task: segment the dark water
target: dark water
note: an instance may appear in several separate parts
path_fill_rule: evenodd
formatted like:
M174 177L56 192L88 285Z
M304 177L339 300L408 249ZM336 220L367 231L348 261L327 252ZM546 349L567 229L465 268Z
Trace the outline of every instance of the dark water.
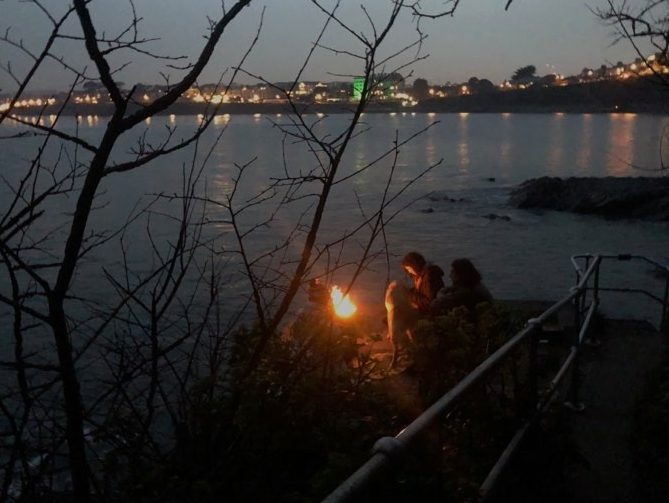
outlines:
M565 294L574 281L569 255L586 252L645 254L663 260L669 256L668 224L610 220L552 212L534 212L511 209L506 203L510 188L527 179L542 176L654 176L659 165L660 137L669 120L663 117L628 114L605 115L525 114L419 114L365 115L362 134L355 139L344 159L340 176L344 177L385 153L394 143L429 128L411 142L400 147L391 193L429 166L441 163L408 188L387 211L387 216L414 199L430 194L399 214L387 228L387 242L391 257L390 277L399 277L398 258L409 250L418 250L445 268L456 257L470 257L480 269L492 293L499 298L556 299ZM192 148L131 173L114 175L105 180L99 206L90 225L92 229L112 228L124 221L138 201L147 201L154 192L174 193L180 188L182 167L201 163L213 147L203 172L208 197L221 202L229 195L239 166L249 163L236 196L239 202L259 193L287 169L292 174L305 173L317 166L317 159L301 144L287 139L271 121L286 124L288 117L221 116L216 119L195 153ZM360 207L369 215L377 205L393 163L392 155L355 177L336 186L328 207L320 245L354 228L361 217ZM267 250L287 237L312 200L304 198L281 210L269 225L250 236L248 244L252 256ZM86 261L74 284L103 297L107 292L99 277L102 266L119 266L119 247L111 243ZM33 137L1 142L0 169L8 180L16 180L39 140ZM379 258L354 286L353 295L365 305L380 305L388 273L384 258ZM603 283L629 287L650 284L657 292L662 288L645 267L624 265L604 268ZM176 127L176 138L194 131L198 117L157 117L145 126L146 141L157 142L166 135L166 126ZM149 268L149 248L143 223L127 233L130 263L139 268ZM619 297L606 300L605 309L617 315L658 316L658 310L644 302ZM225 212L219 205L208 206L209 234L220 234L217 244L222 250L233 246ZM62 127L94 142L103 132L106 118L83 117L77 126L72 118L65 119ZM248 290L239 275L239 258L231 253L228 265L227 295L237 300ZM342 248L332 248L329 260L355 261L365 241L362 236ZM254 207L240 218L245 228L273 212L272 202ZM323 118L316 130L335 134L350 120L343 115ZM53 217L40 225L48 228L74 207L74 199L62 199L53 204ZM115 153L115 160L132 158L131 150L138 139L128 135ZM156 239L173 235L170 223L156 216L153 221ZM352 269L344 267L335 274L335 281L346 284ZM303 235L295 235L287 248L296 255ZM46 244L57 255L62 246L56 236ZM0 135L20 131L18 125L0 128ZM6 208L7 190L2 187L0 206ZM484 218L490 214L509 216L510 220ZM46 155L53 160L57 149L51 148ZM324 263L318 263L313 272L323 271ZM85 162L86 152L75 153Z

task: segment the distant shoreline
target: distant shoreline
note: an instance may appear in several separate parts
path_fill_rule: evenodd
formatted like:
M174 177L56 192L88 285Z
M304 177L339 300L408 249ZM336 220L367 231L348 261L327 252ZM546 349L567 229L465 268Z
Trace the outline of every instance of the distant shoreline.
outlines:
M432 102L411 107L387 104L371 105L366 108L365 114L386 114L390 113L405 114L451 113L496 114L504 113L521 114L602 114L631 113L655 115L669 115L669 103L632 103L610 106L590 106L582 104L566 105L523 105L505 106L502 102L498 105L487 103L471 103L464 106L460 104ZM269 104L239 104L229 105L225 104L217 108L216 115L286 115L294 113L287 105ZM78 105L66 106L61 116L92 116L107 117L113 114L113 105ZM160 116L191 116L210 113L214 109L203 104L177 103L167 111L156 114ZM323 114L327 115L350 114L354 111L353 105L337 104L325 105L320 104L297 107L301 112L307 114ZM60 113L58 106L49 106L42 109L17 109L14 115L18 117L46 117Z
M538 114L552 113L585 114L635 113L659 115L669 115L669 86L660 85L650 79L632 81L604 81L577 85L530 88L523 90L501 91L423 100L415 106L402 106L401 102L380 101L369 103L364 113L501 113ZM194 115L210 113L215 109L217 115L266 115L289 114L293 111L287 103L227 103L216 106L186 101L178 101L159 115ZM302 113L325 114L329 115L353 113L357 103L296 103L295 107ZM110 103L99 104L69 103L62 113L67 116L111 116L114 106ZM32 117L40 115L46 116L58 113L58 103L45 108L17 109L16 116ZM129 114L141 106L132 104L128 109Z

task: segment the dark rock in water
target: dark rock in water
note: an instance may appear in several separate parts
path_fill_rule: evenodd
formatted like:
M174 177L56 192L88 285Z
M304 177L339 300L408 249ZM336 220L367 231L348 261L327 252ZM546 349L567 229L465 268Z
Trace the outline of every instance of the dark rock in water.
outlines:
M452 203L459 202L468 202L468 199L464 198L453 198L442 192L434 192L426 195L424 198L429 201L437 203L440 202L448 202Z
M423 213L433 213L434 211L434 209L432 208L428 208L424 209L419 210Z
M491 177L487 178L487 181L491 182L495 182L496 180L496 178L494 177Z
M595 178L591 177L563 179L559 178L543 177L526 181L512 192L509 203L516 208L531 209L547 209L585 214L593 214L611 218L637 218L656 221L669 221L669 177L615 177Z
M506 215L499 215L491 213L491 214L484 215L483 218L485 218L491 220L497 220L497 219L505 221L511 221L511 217L510 217Z

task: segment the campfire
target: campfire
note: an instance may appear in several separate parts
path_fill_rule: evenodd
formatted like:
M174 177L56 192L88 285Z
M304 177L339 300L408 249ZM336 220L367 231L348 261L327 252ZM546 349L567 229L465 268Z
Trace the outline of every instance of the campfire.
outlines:
M331 287L330 293L333 309L336 315L341 318L348 318L355 314L357 307L353 302L348 294L344 295L342 291L338 286L335 285Z

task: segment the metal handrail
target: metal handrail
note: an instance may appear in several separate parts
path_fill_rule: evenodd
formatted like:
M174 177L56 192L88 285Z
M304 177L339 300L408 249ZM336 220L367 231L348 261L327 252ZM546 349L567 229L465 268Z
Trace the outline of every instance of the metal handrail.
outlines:
M665 284L663 296L660 297L645 289L604 287L599 286L597 281L594 289L595 297L598 297L598 293L602 291L609 292L642 294L655 301L662 306L662 310L660 324L660 330L666 332L668 328L669 302L669 265L660 262L652 258L643 255L623 254L602 254L597 256L602 260L629 261L640 261L648 263L665 274ZM580 275L582 270L578 263L578 259L585 259L587 265L594 255L588 254L579 254L571 256L571 261L577 274L577 279Z
M371 458L322 501L329 503L350 501L377 475L396 461L415 439L427 429L436 419L450 411L467 392L471 388L481 381L510 355L515 348L532 334L540 325L561 308L577 297L584 289L589 279L596 271L599 265L600 259L596 257L576 286L572 288L569 294L549 308L541 315L528 321L527 326L515 335L426 410L394 437L381 437L374 445Z
M669 290L669 267L649 257L634 255L600 255L583 254L571 256L571 260L577 275L577 284L570 289L570 293L543 312L540 316L528 320L526 327L516 334L394 437L381 437L374 445L371 458L334 490L324 501L328 503L350 501L368 486L372 480L401 458L414 441L440 417L447 413L466 395L469 390L484 379L511 355L518 346L527 339L531 340L530 370L533 388L536 395L536 331L545 321L571 302L575 305L576 326L578 333L565 360L540 397L535 395L535 404L528 419L523 423L504 450L480 487L479 494L483 500L490 494L511 458L529 430L548 409L561 385L572 370L569 391L569 404L573 410L583 410L578 400L579 382L577 370L581 346L587 338L590 326L599 305L599 292L611 290L599 286L600 266L603 260L642 260L664 270L667 274L663 300L645 291L635 292L647 294L662 304L662 327L666 327ZM586 309L586 297L588 292L593 292L593 297ZM585 259L585 269L579 265L578 259ZM587 286L592 278L593 286Z

